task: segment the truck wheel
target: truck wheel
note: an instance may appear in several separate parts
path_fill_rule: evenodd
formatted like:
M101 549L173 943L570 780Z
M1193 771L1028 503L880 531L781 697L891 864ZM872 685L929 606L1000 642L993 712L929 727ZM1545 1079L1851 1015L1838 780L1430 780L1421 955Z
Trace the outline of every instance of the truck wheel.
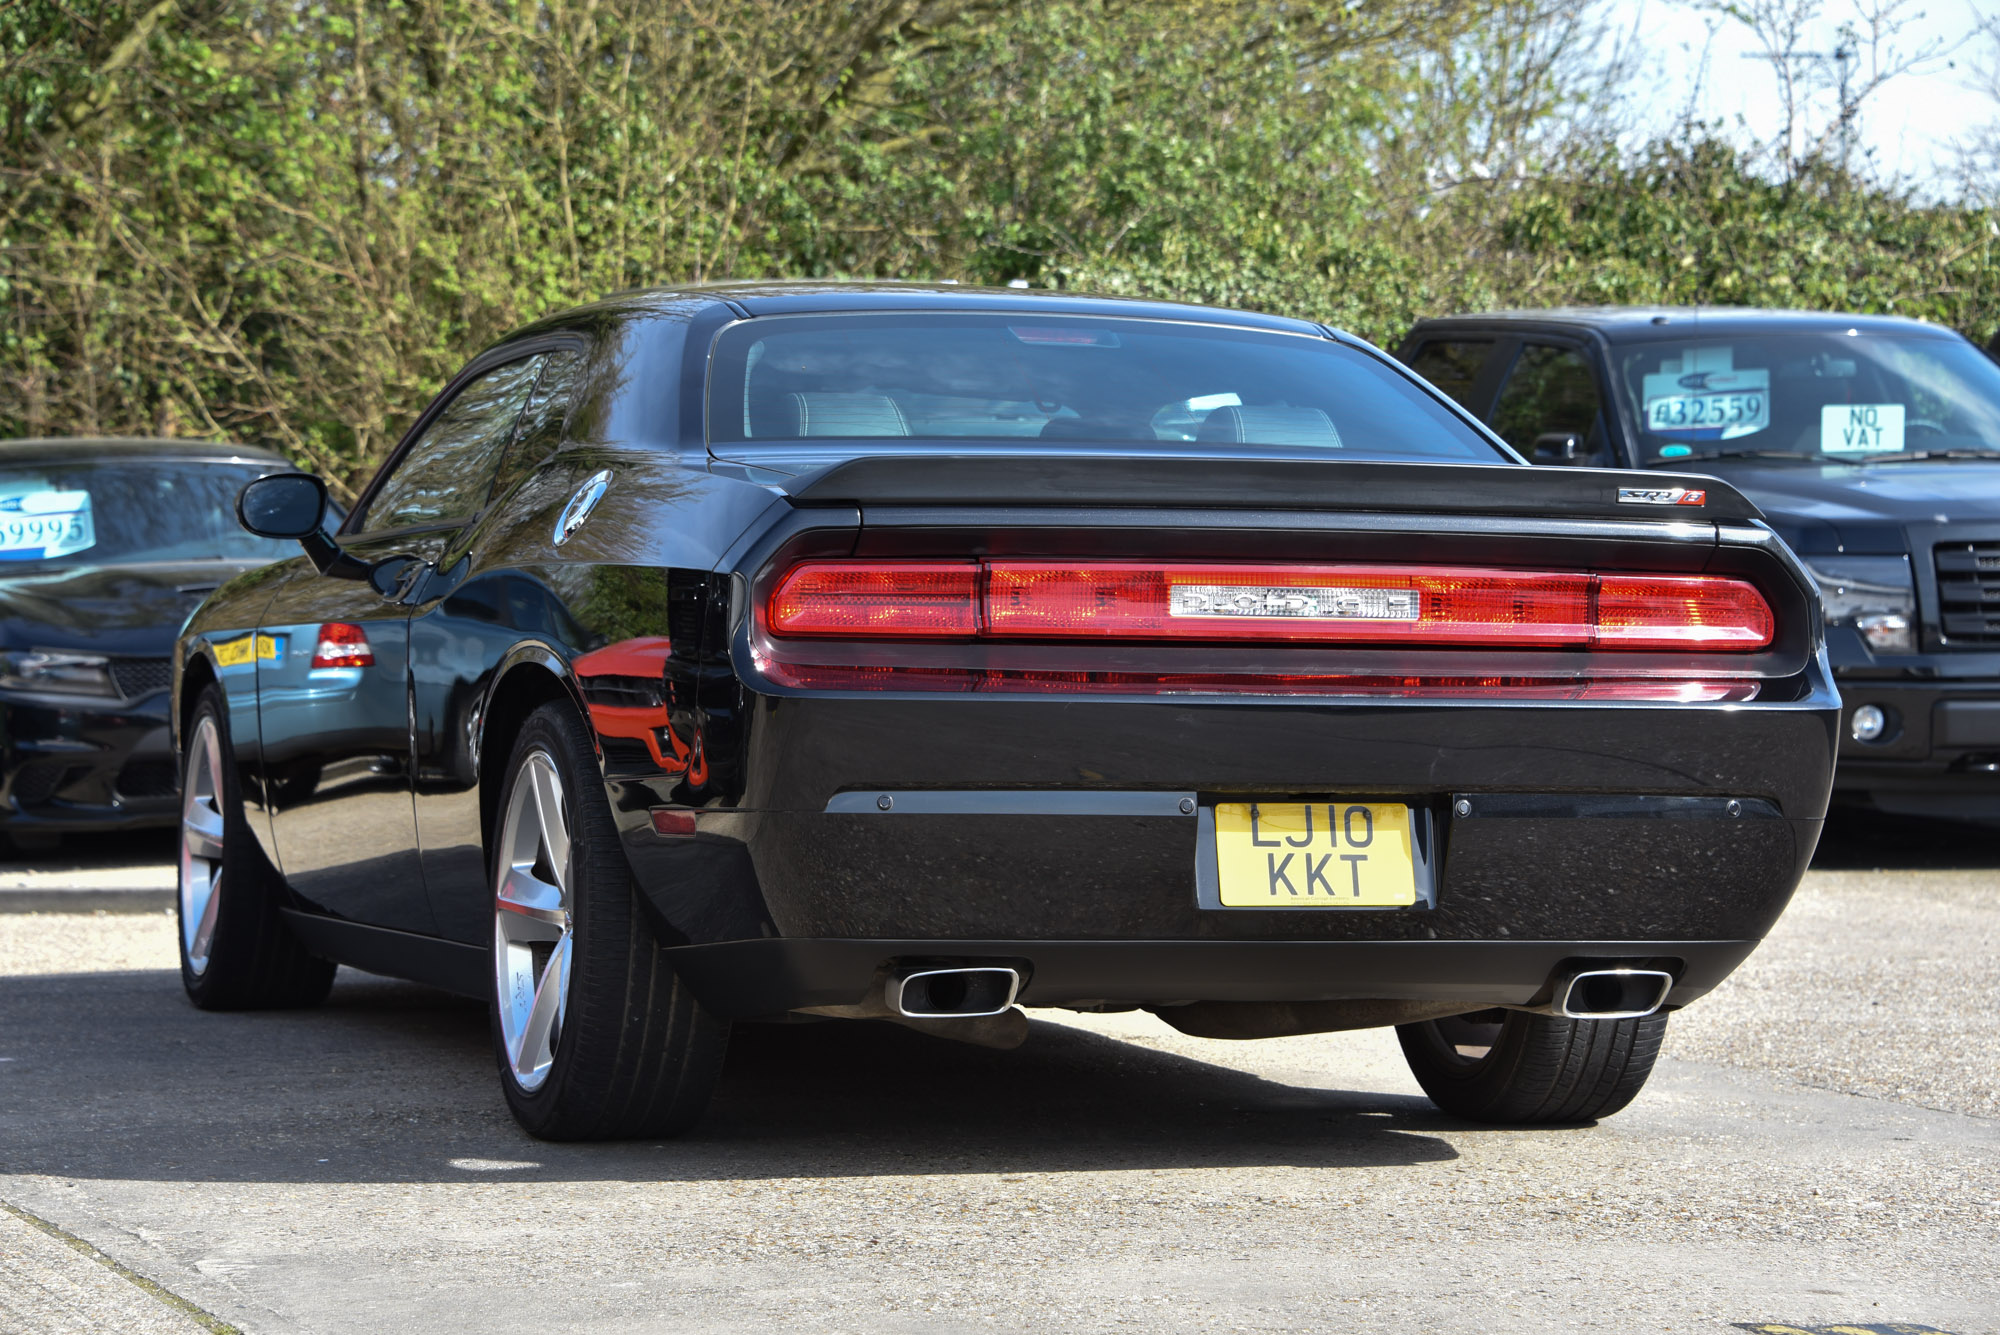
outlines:
M547 1140L594 1140L665 1136L684 1130L699 1118L718 1078L728 1034L727 1024L704 1011L674 973L642 915L587 735L573 709L557 701L532 713L515 742L500 800L501 820L489 861L495 890L492 1029L504 1097L525 1131Z
M309 954L297 941L279 914L279 882L244 821L234 757L228 740L226 704L220 688L212 683L202 691L186 731L182 768L182 813L177 900L181 974L185 991L197 1007L209 1010L311 1007L325 999L334 978L335 964Z
M1441 1110L1469 1120L1502 1124L1534 1124L1588 1121L1620 1111L1639 1093L1655 1063L1667 1023L1664 1012L1625 1021L1572 1019L1496 1009L1440 1020L1398 1026L1398 1034L1408 1065L1426 1094Z

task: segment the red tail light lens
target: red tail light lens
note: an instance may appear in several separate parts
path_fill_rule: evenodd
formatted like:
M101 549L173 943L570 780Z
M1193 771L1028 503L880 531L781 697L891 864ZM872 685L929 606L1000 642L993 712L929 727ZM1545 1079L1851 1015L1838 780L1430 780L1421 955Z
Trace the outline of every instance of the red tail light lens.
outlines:
M310 666L313 670L333 668L360 668L372 666L375 660L365 633L361 627L350 623L328 623L320 626L317 645Z
M1774 635L1774 621L1768 604L1755 588L1743 581L1716 577L1603 575L1598 578L1595 619L1597 647L1612 649L1683 649L1750 650L1768 646Z
M1002 560L986 562L807 562L787 572L768 602L768 626L773 634L873 638L945 638L1382 644L1744 652L1770 645L1775 627L1769 604L1745 581L1715 576L1653 576L1426 566L1286 566L1102 563Z
M980 567L971 562L906 562L871 564L831 562L804 563L788 572L770 598L768 609L769 630L778 635L854 638L972 637L978 629Z

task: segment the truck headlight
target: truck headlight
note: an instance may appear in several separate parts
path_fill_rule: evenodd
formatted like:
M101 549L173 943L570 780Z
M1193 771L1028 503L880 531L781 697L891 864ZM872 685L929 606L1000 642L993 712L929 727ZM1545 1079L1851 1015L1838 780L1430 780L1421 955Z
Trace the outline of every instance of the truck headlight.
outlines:
M109 660L103 656L52 650L0 652L0 689L55 695L81 695L115 697L119 694L110 673Z
M1854 624L1872 652L1883 654L1911 654L1917 651L1915 591L1908 556L1817 557L1806 562L1820 588L1827 624Z

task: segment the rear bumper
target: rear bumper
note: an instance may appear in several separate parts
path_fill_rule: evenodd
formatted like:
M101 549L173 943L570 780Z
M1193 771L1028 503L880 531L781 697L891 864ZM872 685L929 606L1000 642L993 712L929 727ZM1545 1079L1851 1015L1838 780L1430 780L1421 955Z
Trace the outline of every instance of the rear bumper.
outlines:
M1464 1002L1468 1009L1492 1005L1529 1005L1545 1001L1552 975L1579 964L1638 963L1671 971L1677 979L1666 1004L1683 1006L1710 991L1753 951L1755 940L1688 941L1326 942L1154 942L818 939L748 941L670 950L676 970L708 1008L732 1020L769 1015L803 1007L855 1005L876 994L887 971L908 963L1007 964L1025 975L1019 1003L1033 1007L1088 1007L1204 1001L1419 1000Z
M19 831L88 831L170 826L178 822L177 773L169 731L167 692L134 703L0 694L0 825Z
M658 834L650 815L688 790L612 773L612 802L638 886L660 933L709 1004L734 1015L856 1002L886 962L907 957L1024 960L1030 977L1025 1003L1378 998L1525 1004L1564 959L1675 959L1681 1005L1732 969L1784 910L1819 837L1831 776L1836 702L1828 689L1799 700L1747 706L1408 702L1131 700L748 695L732 718L711 717L711 785L738 797L694 809L694 834ZM1225 909L1204 893L1203 815L1216 802L1247 797L1400 801L1427 813L1434 838L1434 901L1412 910ZM687 807L665 826L684 832Z

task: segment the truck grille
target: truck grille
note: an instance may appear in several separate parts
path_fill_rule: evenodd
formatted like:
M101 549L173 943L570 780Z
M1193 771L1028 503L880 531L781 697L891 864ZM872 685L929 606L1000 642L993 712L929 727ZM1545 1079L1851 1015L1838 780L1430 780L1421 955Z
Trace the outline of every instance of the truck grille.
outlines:
M112 658L110 662L110 671L115 685L121 696L127 699L135 699L166 689L171 683L171 664L168 658Z
M1939 624L1948 647L1967 647L2000 644L2000 541L1955 541L1936 544L1933 552L1939 595Z

